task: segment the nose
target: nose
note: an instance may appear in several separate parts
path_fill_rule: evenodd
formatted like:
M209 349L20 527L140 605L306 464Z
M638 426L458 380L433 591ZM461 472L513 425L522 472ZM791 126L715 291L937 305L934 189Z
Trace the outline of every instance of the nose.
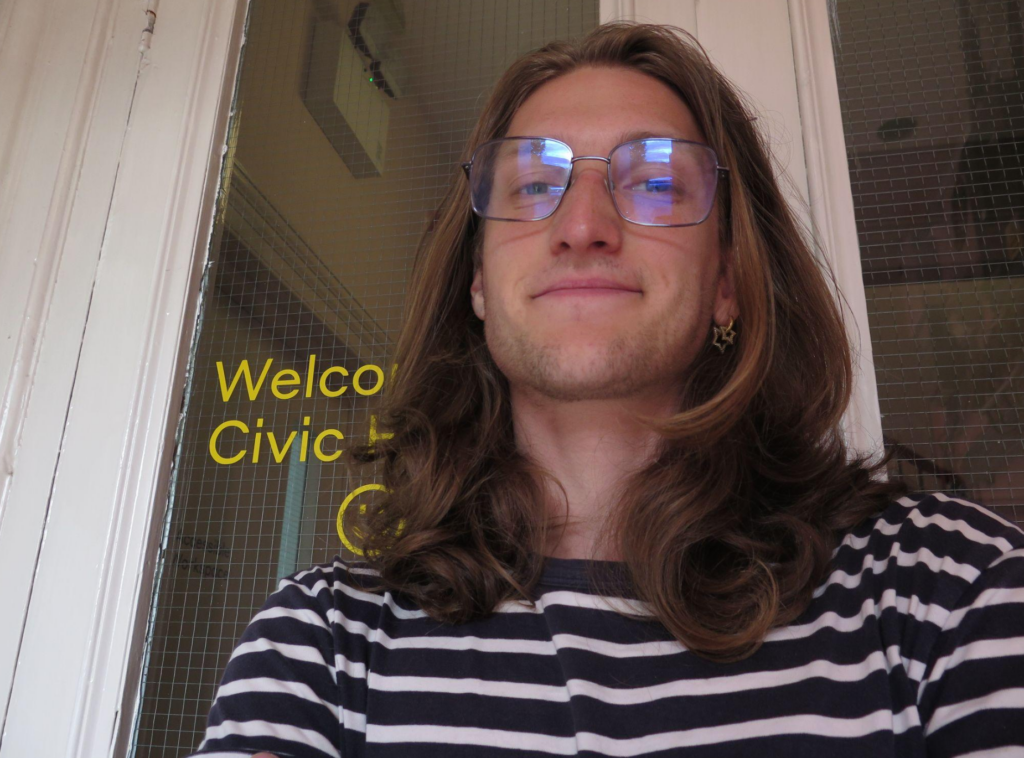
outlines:
M594 252L615 253L621 246L623 221L615 209L607 184L606 164L595 161L574 163L571 181L554 216L551 231L551 250L556 254L574 251L581 253Z

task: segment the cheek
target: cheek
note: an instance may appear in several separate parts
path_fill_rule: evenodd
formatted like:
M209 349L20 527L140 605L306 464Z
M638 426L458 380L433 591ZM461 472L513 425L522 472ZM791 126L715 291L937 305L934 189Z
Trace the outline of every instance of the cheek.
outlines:
M517 302L517 289L514 284L514 272L509 269L506 262L493 258L489 258L485 261L482 287L486 305L486 321L491 327L495 327L498 323L517 319L522 308Z
M508 308L514 308L520 301L528 299L530 286L536 286L539 274L545 269L545 262L538 257L538 251L543 250L543 241L535 231L517 229L527 224L510 224L486 234L482 243L482 256L484 263L484 285L489 307L492 300L506 303Z
M711 312L717 279L717 261L711 256L703 255L692 249L681 249L677 248L656 259L652 259L648 268L650 288L656 302L651 302L663 318L679 319L692 322Z
M644 266L654 286L658 291L670 294L676 302L684 293L690 293L701 288L704 278L702 260L691 247L677 244L673 245L664 244L659 246L649 246Z

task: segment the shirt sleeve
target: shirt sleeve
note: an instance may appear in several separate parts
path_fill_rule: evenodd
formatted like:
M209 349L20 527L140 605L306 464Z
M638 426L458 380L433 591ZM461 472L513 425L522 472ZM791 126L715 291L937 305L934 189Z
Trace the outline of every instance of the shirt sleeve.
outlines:
M195 756L227 758L240 758L266 750L281 758L341 758L340 743L341 706L334 668L334 645L326 609L331 603L331 591L322 577L307 573L308 581L285 579L249 624L229 660L209 715L204 740Z
M1024 548L1018 547L1001 553L964 592L951 610L935 643L933 661L921 686L919 705L928 756L987 758L1022 754L1013 750L1024 748Z

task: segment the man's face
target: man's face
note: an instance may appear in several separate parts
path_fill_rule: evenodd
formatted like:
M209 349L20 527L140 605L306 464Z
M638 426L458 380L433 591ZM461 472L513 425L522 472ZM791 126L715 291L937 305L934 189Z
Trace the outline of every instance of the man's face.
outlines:
M471 287L472 306L484 323L488 349L515 392L530 390L560 402L644 396L651 400L674 397L689 365L710 338L713 317L721 325L737 314L730 276L719 276L723 257L719 242L717 206L705 222L691 227L643 227L620 218L605 184L608 165L600 161L576 162L572 183L556 212L545 220L525 222L484 221L482 260ZM635 132L706 142L688 108L672 90L653 77L625 68L584 68L549 82L530 95L514 117L506 136L551 136L569 144L575 156L605 155ZM566 279L604 278L619 283L629 290L586 288L540 293Z

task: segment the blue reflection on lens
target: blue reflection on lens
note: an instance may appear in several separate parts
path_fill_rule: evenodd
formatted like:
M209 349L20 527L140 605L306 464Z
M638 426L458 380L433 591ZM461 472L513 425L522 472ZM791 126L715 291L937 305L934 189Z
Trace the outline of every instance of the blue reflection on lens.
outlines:
M677 182L671 177L657 177L648 179L645 181L645 188L648 192L661 193L672 190L676 188Z
M666 163L670 161L673 150L673 143L669 140L664 140L648 139L641 143L644 150L644 160L651 162Z
M570 152L566 146L557 142L550 140L543 140L543 145L541 155L543 162L548 165L554 165L564 167L568 165L571 159Z

